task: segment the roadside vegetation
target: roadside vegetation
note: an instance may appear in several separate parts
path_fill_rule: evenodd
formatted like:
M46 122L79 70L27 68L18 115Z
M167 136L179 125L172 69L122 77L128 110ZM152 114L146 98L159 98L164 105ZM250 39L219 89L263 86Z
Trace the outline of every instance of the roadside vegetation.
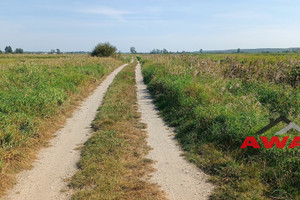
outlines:
M247 136L255 136L262 146L261 140L255 133L269 123L269 119L285 116L295 123L300 124L300 59L298 54L279 55L248 54L214 55L201 54L203 55L144 55L138 57L142 64L144 79L155 99L156 104L165 120L170 125L176 127L176 136L186 153L186 158L211 175L211 181L218 185L210 199L300 199L300 147L296 146L293 150L288 148L294 136L300 134L294 130L283 136L290 136L285 149L279 149L275 147L271 149L262 148L258 149L249 148L240 150L241 145ZM262 135L269 137L287 125L282 123Z
M52 135L64 122L66 118L80 101L90 93L103 79L108 74L124 62L113 58L101 58L91 57L87 55L0 55L0 196L13 185L14 175L22 169L29 168L31 162L39 148L47 144Z
M135 69L136 61L123 69L116 77L106 94L104 100L94 121L92 127L94 132L92 136L85 144L82 149L82 156L78 165L79 170L73 177L69 186L75 191L72 199L96 199L118 199L127 200L161 199L165 199L163 194L156 185L148 182L147 177L148 173L153 170L151 166L152 161L144 157L150 149L146 143L146 134L143 130L146 126L140 122L140 113L138 113L135 81Z

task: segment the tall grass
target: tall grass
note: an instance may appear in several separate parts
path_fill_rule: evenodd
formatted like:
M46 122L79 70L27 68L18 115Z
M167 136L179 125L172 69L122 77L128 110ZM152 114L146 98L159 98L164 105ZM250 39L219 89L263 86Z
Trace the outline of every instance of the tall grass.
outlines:
M11 186L13 174L28 165L33 156L32 150L37 148L47 140L53 131L58 128L59 120L63 120L62 116L71 111L78 100L87 95L92 89L96 87L105 75L109 73L123 62L110 58L92 58L86 55L1 55L0 58L0 181L0 195L6 189Z
M171 125L176 127L177 137L190 160L212 175L212 179L218 186L211 198L216 199L299 199L300 179L300 147L279 149L274 148L270 149L239 149L246 136L255 136L256 131L268 124L269 119L283 115L289 118L296 123L300 124L299 114L300 104L299 75L298 55L290 57L284 56L244 55L240 56L220 55L204 55L200 56L180 55L173 55L169 56L146 56L142 57L144 78L151 92L156 98L156 103L166 121ZM277 131L284 127L283 123L264 134L270 138ZM289 134L292 138L298 132L290 130ZM254 63L268 63L267 65L253 64Z

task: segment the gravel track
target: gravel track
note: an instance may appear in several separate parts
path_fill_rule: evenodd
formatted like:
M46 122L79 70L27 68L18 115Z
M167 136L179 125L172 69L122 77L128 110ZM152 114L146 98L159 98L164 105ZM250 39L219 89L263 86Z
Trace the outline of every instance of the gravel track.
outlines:
M96 115L98 107L100 106L104 96L109 86L113 81L115 77L126 65L122 65L110 74L106 78L95 90L93 94L88 97L74 113L72 117L68 118L64 127L55 133L55 137L50 141L51 146L40 151L38 158L33 164L33 168L31 170L27 170L21 173L17 177L17 184L4 199L13 200L61 200L70 198L71 192L63 192L61 191L67 189L67 182L64 180L71 177L77 170L76 164L80 158L80 151L75 149L80 145L87 141L91 133L90 126Z
M143 82L143 78L140 64L138 64L136 70L136 77L138 92L138 102L140 111L142 115L142 122L147 124L148 140L148 144L152 149L149 153L148 157L155 161L155 166L156 171L152 174L151 181L160 185L162 190L166 192L168 200L202 200L208 199L210 193L213 188L206 180L208 176L205 174L192 164L188 162L181 156L183 152L174 138L174 132L164 124L163 120L160 117L152 101L151 95L149 93L146 86Z

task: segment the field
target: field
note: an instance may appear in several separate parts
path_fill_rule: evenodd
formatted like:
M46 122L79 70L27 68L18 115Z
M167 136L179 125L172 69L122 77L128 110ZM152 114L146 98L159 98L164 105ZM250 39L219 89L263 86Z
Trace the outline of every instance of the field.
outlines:
M6 190L11 187L14 179L14 175L21 170L29 167L32 160L35 156L36 151L41 147L46 145L52 134L64 123L67 116L69 116L77 104L93 90L103 79L106 75L125 62L125 60L110 58L96 58L85 55L0 55L0 196Z
M264 148L258 149L249 148L245 149L239 149L246 136L255 136L263 148L259 136L255 134L259 129L267 125L270 119L285 116L295 123L300 125L300 58L298 54L208 54L200 55L141 55L137 58L142 62L144 79L155 98L155 102L166 122L176 128L176 136L185 152L187 159L194 163L211 176L210 180L218 186L210 198L215 199L300 199L300 150L298 146L293 149L288 148L292 138L300 134L293 129L283 136L291 136L284 149L273 148L269 149ZM262 135L269 138L286 125L282 123Z
M239 54L175 54L159 55L141 54L137 56L142 65L144 80L153 96L162 117L168 125L175 128L176 137L184 151L185 157L209 175L209 181L215 184L215 189L210 195L210 199L270 199L283 200L300 198L300 144L293 148L288 148L294 137L300 134L294 129L278 138L290 136L284 148L265 148L256 132L280 116L284 116L300 126L300 54ZM25 169L29 169L39 150L47 146L54 133L62 127L78 105L117 67L130 62L132 55L123 55L116 58L100 58L87 55L18 55L0 54L0 198L15 182L15 175ZM168 194L157 185L149 182L149 173L161 167L146 156L152 147L147 145L147 124L141 123L140 118L144 113L138 113L135 76L135 67L137 63L133 61L116 76L106 93L98 114L92 124L92 137L81 147L82 153L77 172L67 181L73 193L72 199L164 199ZM240 148L247 136L254 136L262 148L256 149L249 147L245 149ZM270 139L278 131L288 125L282 122L261 135ZM174 181L167 180L169 186L174 188ZM169 167L167 171L173 171L168 163L162 162ZM160 154L165 157L165 151ZM156 141L163 145L162 141Z

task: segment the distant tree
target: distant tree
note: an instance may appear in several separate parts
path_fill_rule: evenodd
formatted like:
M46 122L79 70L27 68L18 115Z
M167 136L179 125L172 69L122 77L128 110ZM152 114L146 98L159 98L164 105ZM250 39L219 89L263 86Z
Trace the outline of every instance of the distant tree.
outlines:
M158 49L154 49L150 51L150 54L157 54L158 53Z
M9 54L7 53L13 53L13 51L11 46L6 46L5 49L5 53Z
M200 51L201 55L203 53L203 49L200 49L199 53Z
M165 49L162 50L158 49L152 49L154 50L150 51L150 54L165 54L170 53Z
M58 54L62 54L61 53L60 49L56 49L56 53Z
M23 54L24 52L22 48L16 48L15 53L18 54Z
M2 50L0 48L0 54L2 54Z
M105 57L114 56L116 54L117 48L109 43L110 42L105 42L107 43L99 43L94 49L91 54L93 56L101 57Z
M240 53L241 52L239 47L237 50L237 53Z
M53 50L52 48L49 53L52 54L56 53L55 52L54 48Z
M132 47L131 46L130 51L132 54L136 54L137 52L135 48L136 47Z

